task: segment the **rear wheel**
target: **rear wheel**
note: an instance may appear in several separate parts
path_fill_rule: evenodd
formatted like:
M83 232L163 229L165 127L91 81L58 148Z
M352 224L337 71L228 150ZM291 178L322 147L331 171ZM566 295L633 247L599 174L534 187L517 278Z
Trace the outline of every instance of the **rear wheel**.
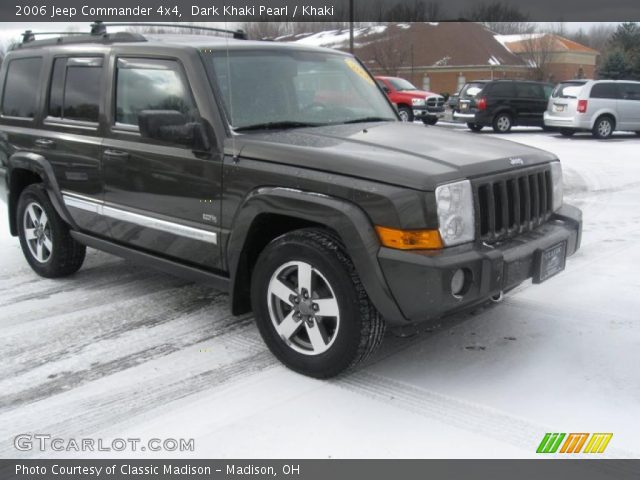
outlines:
M273 354L288 367L297 372L317 378L329 378L357 365L374 352L382 341L385 327L384 322L366 294L355 268L340 241L327 232L319 229L305 229L289 233L271 242L260 255L253 272L251 288L252 304L259 330L265 342Z
M569 129L561 129L560 132L562 136L567 137L571 137L576 133L575 130Z
M506 113L498 113L494 118L492 128L497 133L507 133L511 130L512 126L512 118L510 114Z
M412 109L406 106L400 106L398 109L399 115L402 121L405 122L413 122L414 119Z
M483 126L476 123L467 123L468 128L473 131L476 132L478 132L482 130L483 128Z
M592 130L593 136L599 139L606 139L611 137L614 131L615 127L615 123L612 117L608 116L600 116L596 121Z
M436 125L438 121L438 118L436 117L424 117L422 120L425 125Z
M58 215L50 201L48 196L42 184L33 184L24 189L20 196L17 207L17 220L19 239L24 256L34 271L43 277L52 278L66 276L74 273L81 267L85 257L86 248L71 237L68 227Z

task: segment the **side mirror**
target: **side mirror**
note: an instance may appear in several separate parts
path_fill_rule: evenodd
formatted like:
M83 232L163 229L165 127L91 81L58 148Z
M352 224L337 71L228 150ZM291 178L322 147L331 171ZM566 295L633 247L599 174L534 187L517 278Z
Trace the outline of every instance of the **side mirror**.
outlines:
M208 150L210 146L202 124L198 122L189 121L186 115L174 110L146 110L139 112L138 119L139 130L142 137L183 145L191 148L195 150Z

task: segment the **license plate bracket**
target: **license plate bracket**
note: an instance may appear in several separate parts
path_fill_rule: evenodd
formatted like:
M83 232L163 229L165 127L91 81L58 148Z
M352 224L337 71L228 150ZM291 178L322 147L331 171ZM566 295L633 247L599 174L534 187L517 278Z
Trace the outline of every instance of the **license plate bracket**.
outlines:
M534 283L538 284L543 282L559 273L565 269L566 261L566 250L567 242L563 241L546 248L537 251L535 256L533 282Z

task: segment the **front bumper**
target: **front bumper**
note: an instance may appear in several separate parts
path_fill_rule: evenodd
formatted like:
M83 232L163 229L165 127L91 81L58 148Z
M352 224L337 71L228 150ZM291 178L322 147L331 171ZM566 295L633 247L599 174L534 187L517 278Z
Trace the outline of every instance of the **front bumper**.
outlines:
M445 107L433 108L429 108L413 107L413 114L416 119L427 118L435 118L440 119L445 116Z
M546 222L534 230L494 245L467 244L434 252L425 251L411 252L381 248L378 257L384 276L395 299L405 318L412 323L435 319L486 301L491 297L516 286L520 283L533 277L537 253L560 242L566 242L566 257L576 252L580 246L582 226L582 214L580 210L569 205L565 205ZM456 297L451 294L450 285L455 271L461 267L470 271L470 286L463 295Z

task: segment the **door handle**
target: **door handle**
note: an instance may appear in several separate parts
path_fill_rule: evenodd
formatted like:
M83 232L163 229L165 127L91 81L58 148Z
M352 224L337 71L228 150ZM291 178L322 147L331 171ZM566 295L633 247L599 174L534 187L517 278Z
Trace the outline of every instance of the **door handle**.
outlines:
M52 148L55 146L55 142L52 140L44 138L37 138L34 143L38 146L44 148Z
M129 157L129 153L124 151L110 149L106 149L105 151L104 149L104 155L110 157L121 159L124 159Z

